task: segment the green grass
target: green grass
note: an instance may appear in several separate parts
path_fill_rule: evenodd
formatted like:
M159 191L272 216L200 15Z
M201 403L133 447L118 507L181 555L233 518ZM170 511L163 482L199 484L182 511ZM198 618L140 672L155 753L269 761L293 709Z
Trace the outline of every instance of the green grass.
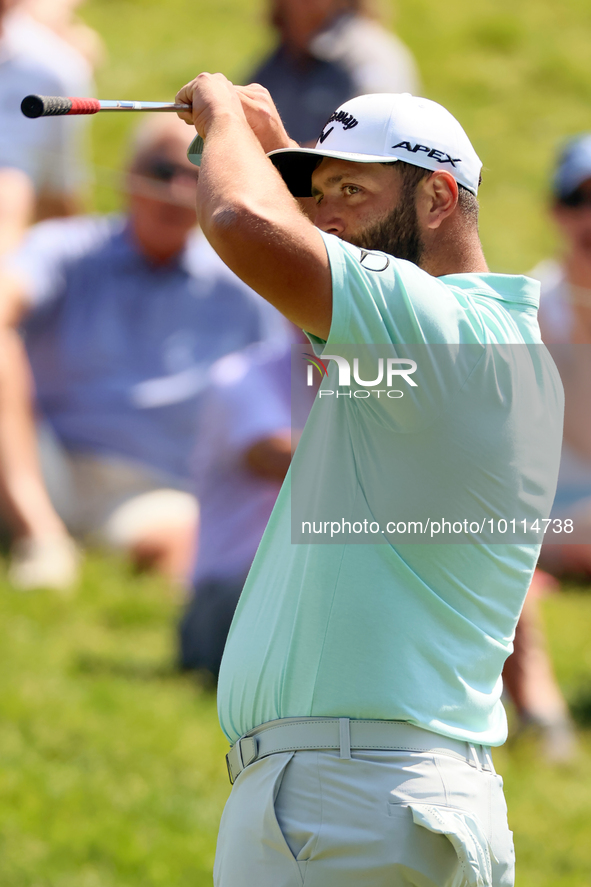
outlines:
M0 653L2 680L0 703L0 881L3 887L177 887L209 886L218 820L229 788L224 759L227 744L218 727L214 695L173 670L173 625L176 608L158 580L132 576L118 561L95 558L88 563L81 593L72 599L50 593L18 594L2 582L0 593Z
M510 826L514 830L517 862L517 887L588 887L591 883L591 777L591 718L591 591L570 586L542 602L550 649L557 677L579 725L580 754L576 761L566 766L558 767L545 764L532 737L509 743L495 752L495 765L505 780Z
M0 575L0 831L0 885L6 887L203 887L210 884L218 819L229 790L224 759L226 743L218 727L214 695L175 671L173 627L178 609L158 579L134 576L120 561L94 556L88 560L80 594L69 599L49 592L23 594L13 591ZM518 860L519 887L587 887L591 882L591 732L591 594L574 588L545 601L544 610L559 679L582 724L580 761L566 768L545 766L531 737L508 745L495 753L497 767L504 777Z

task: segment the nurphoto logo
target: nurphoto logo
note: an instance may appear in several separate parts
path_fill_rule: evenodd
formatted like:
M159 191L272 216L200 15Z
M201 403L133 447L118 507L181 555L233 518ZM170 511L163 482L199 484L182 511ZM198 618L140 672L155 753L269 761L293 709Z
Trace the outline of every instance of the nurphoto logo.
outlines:
M372 394L378 397L383 393L388 397L396 399L404 396L404 392L392 386L402 380L412 387L418 387L417 383L410 377L418 370L416 361L406 358L378 358L375 379L362 379L359 366L359 358L353 358L353 367L351 371L351 362L341 355L323 354L322 358L307 353L302 356L308 362L307 373L307 386L314 386L313 372L315 367L320 374L321 378L328 378L328 361L334 361L338 370L338 388L351 388L351 374L355 384L361 387L347 392L336 391L336 397L344 396L364 399L369 398ZM327 388L320 388L318 397L335 396L335 391ZM386 387L382 388L377 387L385 383Z

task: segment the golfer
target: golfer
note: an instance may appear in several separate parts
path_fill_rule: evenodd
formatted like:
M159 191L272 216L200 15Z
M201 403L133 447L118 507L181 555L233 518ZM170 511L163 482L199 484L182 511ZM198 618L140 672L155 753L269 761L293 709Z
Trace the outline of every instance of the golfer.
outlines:
M222 75L201 74L176 96L193 107L184 116L205 140L199 183L198 218L209 241L234 272L304 330L329 367L238 604L221 667L218 702L222 728L232 744L227 763L234 786L222 818L214 874L217 887L364 887L512 885L515 861L500 778L495 774L490 750L507 736L500 675L539 552L539 543L492 538L459 544L443 535L398 545L394 535L351 536L345 524L360 514L375 524L382 486L399 491L390 509L402 520L415 501L432 501L435 523L463 506L487 519L527 520L549 514L555 488L561 439L562 391L556 370L540 341L537 322L538 284L525 277L489 274L478 236L476 195L482 165L459 123L441 105L405 94L360 96L333 113L313 149L301 149L289 139L266 92L258 86L235 87ZM411 347L437 346L416 369L414 388L402 378L398 401L364 369L362 388L347 387L342 348L392 347L405 358ZM310 515L339 502L344 536L293 541L291 498L309 478ZM315 199L314 225L293 197ZM352 373L362 377L362 357Z

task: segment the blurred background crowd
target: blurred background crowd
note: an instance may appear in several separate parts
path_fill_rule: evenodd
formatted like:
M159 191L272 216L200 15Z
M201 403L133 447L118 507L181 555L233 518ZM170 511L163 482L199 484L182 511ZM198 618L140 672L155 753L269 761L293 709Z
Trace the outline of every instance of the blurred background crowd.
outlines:
M93 96L111 99L173 100L175 90L203 68L221 70L238 82L259 82L270 90L292 138L313 145L332 111L351 96L374 92L411 92L439 100L461 119L484 163L482 233L491 270L529 273L542 281L541 329L561 372L566 392L565 442L554 517L574 519L576 530L568 544L544 547L504 675L515 731L534 730L546 761L575 761L578 740L546 647L538 603L573 574L584 585L591 576L591 166L591 116L580 109L591 94L591 76L577 80L577 52L570 61L540 44L539 91L526 118L514 93L519 65L502 65L511 56L532 63L525 7L521 17L492 9L455 25L420 2L401 4L409 45L392 30L391 9L360 0L270 0L254 9L243 3L250 30L220 17L215 34L204 5L198 18L210 41L164 23L151 52L124 24L133 4L88 3L90 26L77 0L0 0L0 516L10 588L16 593L46 589L74 595L84 576L84 551L118 551L138 569L157 571L177 596L177 665L215 680L234 609L314 394L291 380L292 349L305 339L223 265L196 228L196 169L185 158L192 131L172 115L101 115L90 124L87 118L24 119L19 103L26 94ZM566 18L574 50L582 43L576 20ZM562 95L562 114L551 116Z

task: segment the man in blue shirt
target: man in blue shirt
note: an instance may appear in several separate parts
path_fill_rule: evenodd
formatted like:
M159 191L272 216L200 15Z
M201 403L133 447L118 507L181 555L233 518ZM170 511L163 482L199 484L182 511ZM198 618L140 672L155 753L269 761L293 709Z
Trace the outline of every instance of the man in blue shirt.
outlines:
M178 101L192 102L192 114L183 114L205 140L199 183L199 219L208 240L236 273L306 331L324 365L323 381L239 602L219 673L219 709L222 727L233 745L227 761L234 787L222 819L214 876L216 885L338 887L513 885L513 851L502 791L489 751L507 736L500 675L540 549L540 522L549 515L558 472L563 400L557 371L541 341L536 316L540 288L529 278L489 274L477 229L480 161L460 124L439 104L405 94L360 96L335 110L312 150L293 145L263 90L257 87L235 88L221 75L202 74L178 93ZM315 226L301 213L292 195L316 199Z
M128 214L116 217L90 216L44 222L32 228L19 251L7 258L0 281L3 333L13 350L19 351L12 332L21 325L34 382L36 409L49 432L42 435L41 455L52 500L69 529L76 535L131 552L137 561L153 564L176 581L186 575L194 534L196 504L189 492L189 456L194 446L199 406L209 366L222 355L281 332L284 319L229 271L195 228L196 169L186 160L187 132L177 118L161 117L149 122L137 136L126 180L129 204ZM35 577L35 562L51 560L50 549L64 551L63 528L46 506L32 508L31 487L9 481L9 504L20 542L13 577L22 584L46 584L51 577ZM17 461L4 463L7 478L25 473L21 460L32 448L24 429L5 414L0 445ZM17 446L14 438L20 426L24 437ZM13 409L24 411L22 394ZM39 503L44 496L36 487L35 497ZM14 378L4 388L14 390Z

